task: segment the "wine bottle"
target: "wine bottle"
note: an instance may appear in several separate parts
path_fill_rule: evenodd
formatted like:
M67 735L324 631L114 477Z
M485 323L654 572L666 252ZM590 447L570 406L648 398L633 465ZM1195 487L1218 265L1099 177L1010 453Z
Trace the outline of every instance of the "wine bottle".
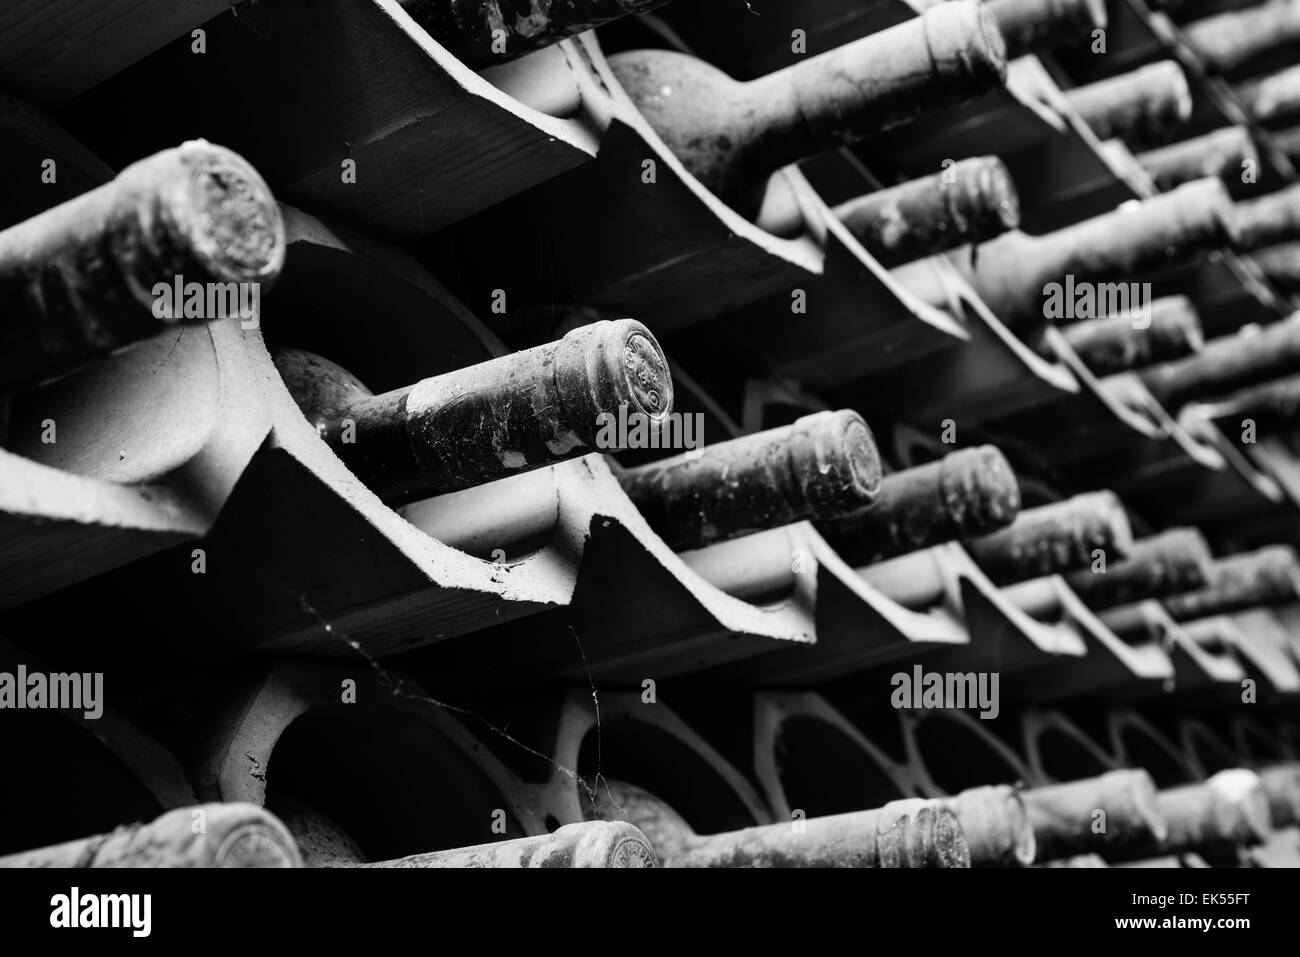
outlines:
M1036 856L1036 841L1026 808L1017 789L1007 785L991 785L969 788L944 801L957 817L968 844L972 867L1017 867L1032 864Z
M1127 559L1107 564L1104 573L1085 569L1066 574L1067 583L1090 608L1101 610L1190 591L1203 587L1208 579L1213 560L1208 544L1200 532L1193 528L1175 528L1133 542Z
M1300 242L1288 242L1254 252L1247 258L1281 294L1291 296L1300 294ZM1300 147L1300 139L1296 143ZM1296 153L1298 160L1300 153Z
M1300 370L1300 313L1258 329L1212 339L1195 355L1151 366L1137 373L1150 393L1168 409L1175 410L1189 401L1222 395L1250 384L1266 381Z
M1228 12L1198 20L1181 27L1187 44L1211 72L1230 74L1248 66L1262 55L1280 47L1300 42L1300 0L1282 0L1241 10Z
M1061 332L1066 341L1095 375L1104 376L1179 358L1198 352L1205 346L1199 316L1190 300L1183 296L1169 296L1153 299L1146 314L1132 312L1112 317L1085 320L1062 327Z
M1112 771L1097 777L1031 788L1021 792L1033 829L1040 862L1092 852L1110 854L1125 846L1147 846L1152 840L1163 841L1168 834L1168 828L1153 779L1141 769ZM1096 827L1098 809L1104 813L1105 828Z
M1101 140L1116 138L1140 144L1153 144L1167 138L1172 131L1190 120L1193 104L1189 85L1181 68L1173 59L1142 66L1137 70L1064 91L1069 104Z
M370 868L651 868L657 866L653 850L644 836L633 826L616 822L590 822L566 825L549 834L449 850L421 853L394 860L353 865Z
M1235 92L1244 105L1251 119L1266 126L1274 126L1300 117L1300 66L1295 66L1259 79L1248 81L1237 86Z
M1300 761L1281 761L1257 768L1256 771L1269 804L1271 821L1275 828L1291 827L1300 824Z
M877 505L856 515L817 523L816 528L848 563L857 567L950 541L992 531L1008 525L1020 511L1020 494L1015 474L1001 452L991 445L953 452L936 461L884 476Z
M1237 245L1240 250L1250 251L1300 239L1300 184L1294 184L1265 195L1240 201L1237 205L1238 228L1239 236Z
M279 208L260 175L234 152L200 141L192 141L132 164L106 184L0 232L0 392L40 384L182 322L251 318L238 315L239 293L236 283L268 288L282 269L287 241ZM187 287L205 290L197 299L184 292ZM179 284L184 294L179 303L172 293Z
M202 867L229 868L281 868L302 866L301 856L290 833L276 817L261 808L245 803L216 803L169 811L151 822L131 824L107 834L1 857L0 867L107 868Z
M623 410L656 428L668 418L672 403L672 383L666 360L652 333L637 321L625 320L595 322L571 331L560 340L438 376L376 396L345 370L324 358L296 350L278 350L274 358L285 384L320 435L357 476L390 505L401 505L440 494L464 489L593 452L618 450L618 444L605 449L604 438L617 438L618 430L606 428Z
M1216 177L1226 182L1243 177L1247 172L1259 168L1259 153L1249 131L1245 126L1227 126L1203 135L1184 140L1138 154L1136 158L1160 191L1168 191L1184 183L1207 177Z
M1223 184L1215 178L1194 181L1130 207L1119 209L1037 237L1013 231L980 246L976 257L958 256L954 260L992 311L1015 329L1047 321L1090 318L1140 306L1126 284L1163 265L1188 260L1197 254L1235 241L1235 209ZM1088 306L1085 293L1093 293L1093 306ZM1113 298L1118 309L1107 304Z
M477 845L414 854L395 859L370 861L352 837L333 818L297 799L282 794L268 795L268 803L296 840L306 867L414 868L652 868L658 866L653 850L643 834L627 822L591 822L565 825L548 834L495 841Z
M1248 418L1272 424L1291 423L1300 418L1300 374L1294 374L1247 387L1202 405L1202 410L1208 418L1227 420Z
M630 51L611 56L609 62L620 83L669 148L706 187L745 216L756 214L769 175L804 158L859 140L930 110L971 99L1001 82L1005 75L1005 48L993 15L973 0L953 0L906 21L758 79L740 83L700 60L679 53L655 50Z
M651 526L673 548L682 552L803 520L832 518L861 511L876 502L881 486L881 462L870 428L856 412L842 411L808 415L791 424L622 471L619 477L624 489Z
M962 544L995 584L1017 587L1004 594L1029 614L1049 614L1047 607L1057 604L1054 595L1040 587L1043 576L1086 565L1096 567L1099 548L1108 561L1127 555L1132 536L1123 508L1110 492L1094 493L1024 512L1005 529ZM940 565L926 552L910 552L857 568L862 579L902 606L921 612L942 603L949 589Z
M1165 845L1169 848L1210 850L1227 846L1246 846L1260 843L1272 830L1268 800L1261 781L1253 771L1237 768L1218 772L1203 782L1164 790L1158 796L1159 806L1170 826Z
M1088 566L1096 561L1099 550L1108 562L1125 558L1132 546L1133 538L1127 515L1120 500L1110 491L1083 494L1058 502L1023 511L1007 528L965 542L966 550L993 582L1004 585Z
M1019 226L1019 201L1011 176L998 157L976 157L956 162L943 172L863 195L833 207L833 213L868 252L883 265L891 267L961 246L984 241ZM757 224L776 235L791 236L801 233L804 224L798 205L789 198L770 214L766 204Z
M1268 800L1258 776L1253 771L1236 768L1218 772L1203 782L1178 786L1160 791L1157 796L1157 807L1169 826L1164 838L1118 850L1115 860L1128 860L1172 853L1199 852L1219 852L1260 843L1272 832Z
M970 867L970 856L964 835L954 812L941 801L916 799L893 801L882 808L806 819L798 831L787 823L745 828L741 830L701 836L664 801L642 789L619 781L602 781L601 792L608 788L609 802L598 804L591 812L604 820L627 820L645 833L664 867L841 867L896 868Z
M994 15L1006 42L1009 57L1013 58L1036 52L1064 47L1079 42L1091 42L1093 31L1107 27L1108 18L1104 0L988 0L987 5Z
M1248 609L1262 605L1281 604L1300 600L1300 562L1293 547L1279 545L1264 547L1252 552L1227 556L1212 563L1204 587L1165 598L1164 604L1171 617L1178 621L1186 621Z
M465 63L477 69L506 61L625 16L647 13L664 4L668 0L566 0L562 3L538 3L533 0L397 0L402 7L420 27Z

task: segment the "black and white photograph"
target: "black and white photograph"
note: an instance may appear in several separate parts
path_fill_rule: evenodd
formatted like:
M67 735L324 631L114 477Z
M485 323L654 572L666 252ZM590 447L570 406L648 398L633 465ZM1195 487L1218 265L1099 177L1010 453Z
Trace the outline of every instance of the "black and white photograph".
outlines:
M195 943L209 912L247 914L265 943L377 921L391 907L410 933L455 921L476 940L601 913L677 924L713 912L758 934L795 900L828 936L873 913L931 941L988 925L1028 946L1088 937L1178 947L1197 934L1226 949L1294 931L1294 877L1260 872L1300 868L1300 0L0 0L0 932L84 941ZM736 875L522 876L534 869L765 869L760 888ZM498 893L537 901L533 919L483 904ZM318 874L202 876L215 869L316 870ZM983 875L883 875L889 869L975 869ZM863 880L788 872L870 870Z

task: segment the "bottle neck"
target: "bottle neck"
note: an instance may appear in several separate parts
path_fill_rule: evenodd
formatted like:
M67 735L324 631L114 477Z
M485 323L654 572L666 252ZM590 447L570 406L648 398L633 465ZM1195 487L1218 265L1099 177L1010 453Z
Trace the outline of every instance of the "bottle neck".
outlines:
M1212 340L1197 354L1149 368L1139 374L1152 395L1173 410L1194 399L1220 394L1300 370L1300 315L1275 323L1253 335L1231 335Z
M1039 860L1048 860L1104 848L1110 850L1127 845L1144 845L1153 840L1162 841L1167 835L1167 825L1159 808L1154 783L1145 770L1122 770L1109 772L1098 777L1028 789L1022 795L1038 842ZM1108 827L1100 831L1090 826L1098 808L1105 812Z
M1257 149L1247 129L1242 126L1232 126L1164 147L1138 154L1135 160L1153 179L1160 190L1167 191L1186 182L1208 177L1228 178L1242 173L1248 163L1258 165L1259 159Z
M1127 557L1133 539L1127 516L1118 498L1108 491L1085 494L1024 512L1006 529L967 542L967 550L994 583L1004 585L1095 564L1099 550L1104 559L1112 561Z
M1008 462L996 448L986 446L954 452L941 460L891 474L883 480L879 503L873 508L838 521L818 523L817 528L846 562L857 567L963 537L991 532L1012 522L1020 508L1018 482Z
M1034 833L1023 803L1016 789L1008 785L991 785L968 788L946 802L956 815L966 837L970 851L972 866L1018 867L1033 864L1036 849Z
M1227 13L1199 20L1182 28L1188 44L1212 69L1220 72L1229 72L1257 55L1300 38L1300 2L1289 0L1242 11Z
M693 58L656 51L635 51L610 58L622 84L666 142L706 186L747 216L757 213L762 188L773 172L807 157L860 140L934 108L969 99L1001 81L1005 74L1005 48L992 16L972 0L952 0L918 17L748 83L739 83Z
M1015 57L1043 49L1048 49L1088 40L1093 29L1104 28L1108 22L1104 0L989 0L988 5L994 14L1007 42L1009 55Z
M1294 185L1265 196L1240 202L1236 209L1240 234L1237 248L1248 251L1300 238L1300 186Z
M835 207L834 212L853 236L883 265L891 267L963 245L985 241L1019 226L1019 200L1006 166L996 157L970 158L951 165L944 172L855 198Z
M1158 141L1165 133L1190 119L1193 104L1190 89L1185 75L1176 62L1167 60L1145 66L1132 72L1066 91L1066 99L1101 140L1118 137L1146 142Z
M1182 297L1164 297L1153 302L1149 310L1139 310L1106 318L1086 320L1065 326L1061 331L1064 338L1095 375L1102 376L1183 358L1201 351L1204 343L1198 315Z
M935 107L962 101L982 93L1005 78L1006 46L992 15L980 4L957 0L926 11L922 16L839 47L748 85L756 92L769 93L777 82L790 90L803 123L804 134L818 151L831 149L886 130Z
M857 413L828 411L800 418L793 425L765 431L627 470L620 475L622 486L656 532L676 551L692 550L811 518L831 518L863 510L875 502L880 491L881 463L870 429Z
M1012 232L981 247L973 265L963 257L956 263L965 270L976 289L1000 318L1020 326L1036 318L1055 321L1096 317L1142 305L1143 289L1131 288L1133 279L1167 264L1185 260L1199 252L1231 244L1237 236L1232 203L1220 181L1202 179L1146 201L1136 208L1111 212L1038 238Z
M693 837L680 844L676 859L664 855L671 864L702 867L769 866L899 868L923 868L970 867L971 858L966 839L954 812L939 800L907 799L889 803L882 808L806 819L798 831L788 823L773 824L703 837Z
M596 451L618 451L631 437L626 429L614 428L616 418L635 419L644 430L661 427L671 411L672 387L666 359L651 333L637 321L601 321L574 329L559 340L448 373L375 397L343 369L317 356L286 349L275 356L278 369L305 415L345 464L389 505L403 505L432 496L467 489Z
M1084 569L1067 575L1067 583L1090 608L1108 608L1200 588L1205 584L1212 562L1209 546L1199 532L1193 529L1176 529L1135 542L1127 560L1110 564L1103 576Z

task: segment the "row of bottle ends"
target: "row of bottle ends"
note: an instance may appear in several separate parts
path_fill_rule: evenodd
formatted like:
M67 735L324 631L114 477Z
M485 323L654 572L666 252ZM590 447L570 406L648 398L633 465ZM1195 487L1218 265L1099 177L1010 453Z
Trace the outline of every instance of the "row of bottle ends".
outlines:
M870 430L859 414L847 410L810 415L795 423L619 471L620 482L656 531L679 552L808 519L857 566L950 540L966 540L976 560L998 584L1085 568L1102 548L1112 564L1108 575L1072 578L1082 595L1121 593L1131 600L1162 595L1124 590L1131 535L1115 498L1093 494L1020 514L1019 492L1009 465L994 448L968 449L928 465L886 475ZM377 396L329 360L293 349L276 349L275 362L306 417L346 464L390 505L399 507L596 451L619 452L630 431L607 426L638 417L651 434L666 427L673 416L672 374L653 332L633 319L579 325L559 339ZM144 292L181 274L207 276L211 281L272 282L285 263L284 227L269 191L249 166L226 149L194 142L132 166L111 183L0 234L0 272L9 261L11 321L19 333L5 351L8 388L65 375L99 352L156 333L160 325ZM1085 355L1114 358L1117 342L1149 344L1121 351L1151 363L1140 372L1147 389L1170 409L1209 401L1218 416L1287 417L1300 391L1300 317L1276 323L1256 335L1224 337L1203 345L1186 300L1158 300L1145 330L1121 316L1071 326ZM1146 202L1143 212L1109 214L1036 241L1075 256L1083 236L1098 250L1114 246L1111 216L1152 227L1128 230L1167 256L1173 228L1200 235L1204 222L1292 220L1272 208L1295 197L1266 197L1236 213L1177 191ZM1150 569L1166 567L1168 547L1138 552L1149 588L1194 590L1208 585L1206 549L1175 535L1190 577L1166 576L1157 586ZM1008 195L994 159L963 164L956 196ZM117 256L116 268L77 271L93 250L107 247ZM942 192L932 182L888 191L921 202ZM745 508L737 509L723 474L744 489ZM874 196L863 197L878 223L888 205ZM12 449L39 444L10 430ZM978 221L958 201L956 222ZM39 405L40 388L14 401ZM176 231L166 236L150 226L157 221ZM984 246L981 269L994 258Z
M1261 845L1277 831L1300 825L1300 763L1292 761L1220 771L1201 782L1158 790L1146 770L1121 768L1093 778L1029 787L990 785L974 787L947 798L905 798L877 808L824 816L794 815L790 821L701 835L658 796L627 782L595 780L588 819L557 827L549 833L417 854L387 861L368 861L348 834L327 816L288 798L273 812L255 805L235 802L177 808L152 821L123 826L110 833L0 857L0 867L393 867L402 868L737 867L839 867L904 868L1086 866L1158 862L1184 855L1213 856Z

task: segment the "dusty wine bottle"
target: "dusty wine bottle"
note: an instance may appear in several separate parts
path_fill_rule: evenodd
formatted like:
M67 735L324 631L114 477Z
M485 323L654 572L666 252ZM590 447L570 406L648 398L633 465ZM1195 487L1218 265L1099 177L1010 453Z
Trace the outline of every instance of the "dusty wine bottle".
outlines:
M1300 242L1288 242L1252 253L1248 259L1281 294L1294 295L1300 292ZM1295 156L1300 161L1300 151ZM1299 138L1296 146L1300 146Z
M1268 799L1262 781L1252 770L1237 768L1218 772L1202 783L1164 790L1158 796L1159 807L1169 824L1169 834L1165 842L1166 846L1182 849L1211 849L1224 846L1247 846L1260 843L1272 830Z
M389 860L369 861L351 836L330 817L296 799L279 794L267 799L297 842L305 867L415 868L653 868L658 865L649 842L636 828L625 822L591 822L565 825L548 834L503 840L478 845L420 853Z
M258 806L241 803L215 803L170 811L151 822L120 827L112 833L0 857L0 867L109 868L135 867L236 868L283 868L303 866L293 836L277 818Z
M877 504L857 515L820 523L815 526L846 562L857 567L950 541L997 530L1009 524L1020 511L1020 495L1016 476L1000 450L992 446L982 446L953 452L936 461L884 476Z
M648 13L668 0L568 0L564 2L539 4L532 0L397 0L418 25L463 62L477 69L506 61L625 16Z
M1246 9L1228 12L1198 20L1183 26L1182 31L1188 45L1200 58L1211 72L1229 74L1249 65L1262 55L1276 48L1300 41L1300 2L1296 0L1282 0Z
M1260 780L1253 771L1235 768L1216 773L1205 781L1162 790L1157 794L1157 805L1168 826L1167 834L1161 839L1120 849L1111 857L1116 860L1129 860L1169 853L1221 851L1261 843L1272 831L1268 800Z
M1123 292L1116 312L1136 307L1139 294L1128 288L1134 278L1169 263L1188 260L1197 254L1235 241L1234 206L1221 180L1205 179L1189 183L1125 209L1116 210L1037 237L1014 230L981 246L976 257L960 255L953 259L995 314L1016 329L1036 323L1096 317L1109 311L1105 301L1087 305L1085 293L1092 291L1094 300L1104 300L1109 290ZM1084 301L1084 307L1076 307L1076 298Z
M1153 144L1167 138L1170 132L1189 121L1192 110L1192 97L1185 74L1175 61L1165 60L1141 67L1137 70L1064 91L1068 102L1101 140L1117 138L1140 144Z
M1244 427L1246 419L1270 424L1291 423L1300 418L1300 374L1294 374L1247 387L1201 405L1201 409L1208 418L1228 421L1240 419Z
M1190 300L1184 296L1170 296L1153 299L1146 315L1131 312L1119 316L1084 320L1060 328L1065 340L1094 374L1104 376L1179 358L1198 352L1205 346L1199 316Z
M287 244L279 208L260 175L234 152L200 141L193 141L134 163L104 185L0 232L0 392L40 384L173 326L176 321L199 322L238 317L239 283L268 288L282 269ZM218 298L205 294L200 315L186 315L182 304L160 299L154 289L163 283L170 294L176 282L220 289L230 315L209 314L208 304Z
M1300 239L1300 184L1292 184L1269 194L1240 201L1236 206L1239 236L1237 245L1240 250L1250 251Z
M809 414L794 423L622 471L619 477L622 486L654 530L675 550L688 550L804 520L832 518L860 511L877 501L881 485L881 461L871 430L856 412L840 411Z
M1108 20L1104 0L987 0L987 5L994 15L1006 42L1008 54L1012 58L1039 51L1064 47L1080 40L1091 40L1093 30L1106 28Z
M1032 864L1037 856L1034 832L1019 792L1013 787L1006 785L992 785L971 788L943 801L956 815L967 841L972 867L1017 867Z
M1213 560L1208 544L1199 530L1192 528L1175 528L1133 542L1127 559L1108 564L1103 574L1085 568L1066 575L1067 584L1091 608L1101 610L1129 604L1151 598L1160 598L1200 588L1207 582Z
M1139 370L1138 375L1152 395L1168 409L1175 410L1190 401L1225 394L1250 384L1273 379L1300 370L1300 313L1258 329L1210 340L1198 354Z
M1268 801L1272 825L1276 828L1284 828L1300 824L1300 761L1282 761L1263 766L1256 770Z
M940 801L913 799L892 802L879 809L804 819L797 830L787 822L704 836L698 835L667 803L639 787L613 780L608 782L609 803L598 804L590 813L606 820L627 820L645 833L664 867L845 867L890 868L970 867L970 856L964 835L954 813Z
M1108 490L1080 495L1058 502L1023 511L1007 528L964 542L969 554L992 581L1000 585L1020 582L1091 565L1101 552L1107 561L1126 558L1132 546L1133 538L1127 515L1119 498Z
M1294 549L1288 546L1267 546L1252 552L1237 554L1218 559L1211 565L1205 585L1198 589L1170 596L1163 601L1171 617L1178 621L1198 619L1266 605L1280 604L1300 600L1300 562Z
M1241 177L1250 170L1258 168L1259 158L1258 150L1247 128L1243 126L1227 126L1205 134L1142 153L1136 157L1140 165L1150 176L1160 191L1167 191L1183 183L1207 177L1216 177L1226 182Z
M1237 97L1244 105L1251 119L1266 126L1272 126L1295 120L1300 114L1300 66L1294 66L1262 78L1247 81L1234 87Z
M1152 777L1145 770L1115 770L1097 777L1032 788L1021 792L1029 817L1038 849L1037 860L1044 861L1093 852L1107 855L1124 846L1144 846L1153 841L1163 841L1169 833ZM1104 827L1097 828L1098 811L1104 812Z
M968 0L953 0L912 19L755 80L740 84L710 65L687 55L657 50L632 51L611 56L609 62L621 84L662 139L702 183L744 216L756 214L769 174L799 160L859 140L932 109L968 100L1001 82L1005 74L1005 47L993 17L982 5Z
M279 350L274 357L284 382L307 418L346 465L386 503L398 505L478 485L596 451L617 451L601 447L604 424L620 414L621 407L655 427L666 420L672 405L672 381L664 355L653 335L641 323L629 319L593 323L571 331L560 340L441 375L377 396L333 362L296 350Z
M1017 227L1020 220L1018 196L1006 166L998 157L976 157L956 162L942 172L858 197L833 207L834 214L873 257L887 268L967 244L979 243ZM757 223L775 235L789 236L801 233L804 221L796 202L786 202L769 219L767 206Z
M651 868L657 866L654 853L647 839L633 826L620 822L586 822L566 825L549 834L449 850L423 853L394 860L353 865L369 868Z

